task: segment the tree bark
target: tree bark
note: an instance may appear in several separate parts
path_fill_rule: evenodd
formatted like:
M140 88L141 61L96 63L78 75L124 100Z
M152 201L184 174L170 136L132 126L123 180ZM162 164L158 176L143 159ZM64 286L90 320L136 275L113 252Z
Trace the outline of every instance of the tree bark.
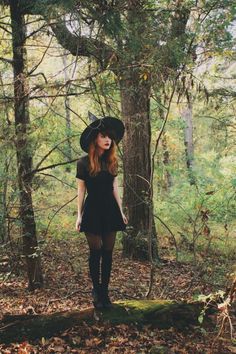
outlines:
M168 148L167 138L166 136L166 132L164 131L161 139L163 152L163 163L166 169L164 172L164 188L166 192L170 192L169 191L172 185L172 182L171 175L168 169L170 166L170 156Z
M7 159L7 157L3 157L5 158L4 164L4 168L2 172L2 183L0 187L0 198L1 202L0 213L0 243L4 243L6 242L8 238L7 231L7 222L6 224L7 216L7 198L8 180L6 176L7 176L9 167Z
M141 325L150 324L154 327L161 329L166 329L172 327L182 330L190 325L199 324L198 319L204 308L204 304L200 303L189 303L183 302L179 303L169 300L128 300L115 303L110 310L96 311L96 320L94 316L95 312L94 308L89 308L82 311L61 312L57 313L42 315L23 315L5 316L0 324L0 342L7 343L38 339L43 337L48 338L74 326L86 321L93 324L97 319L100 322L108 322L112 325L123 323L135 323Z
M151 206L153 202L151 198L150 185L151 166L150 155L151 128L150 123L150 85L148 81L140 80L140 71L136 68L132 68L123 72L120 83L121 97L121 107L123 120L126 128L125 135L123 141L124 163L124 194L123 201L124 207L127 207L127 213L129 221L129 227L123 238L123 255L131 258L140 259L148 259L148 246L149 214L152 210ZM154 220L153 221L152 235L153 245L153 255L155 259L157 255L157 238Z
M190 99L187 103L182 111L182 119L183 119L185 123L184 134L184 143L185 147L186 163L187 169L188 171L189 181L191 185L195 184L195 180L193 171L194 165L194 152L193 133L192 108L192 104L191 97Z
M1 174L0 197L1 202L0 211L0 237L1 241L0 242L4 243L8 241L9 236L7 219L8 209L7 200L8 190L8 186L9 182L8 178L10 162L10 158L7 152L7 148L3 148L0 162L1 166ZM3 80L1 72L0 75L0 79L1 89L3 94L4 100L4 107L2 107L4 115L5 121L1 122L1 135L5 136L6 141L8 140L8 136L7 132L10 124L11 124L10 119L10 110L8 105L5 100L6 94Z
M32 188L32 177L30 172L32 171L32 160L30 144L28 132L30 126L29 107L29 98L27 78L27 67L25 43L26 39L26 29L23 15L21 15L20 0L10 0L10 10L12 33L13 62L14 80L14 104L15 126L15 142L17 158L18 178L20 205L20 215L22 231L23 253L26 259L28 276L28 285L30 290L41 287L43 282L41 267L36 234L36 229L31 192Z
M70 79L69 74L67 57L65 51L63 56L62 54L62 60L64 68L64 77L66 88L66 96L64 100L65 109L66 117L66 134L68 138L68 139L65 146L65 152L67 161L71 161L72 159L72 149L71 145L70 136L72 135L71 128L71 123L70 98L68 94L69 94L70 85L66 84L68 83ZM66 167L66 171L69 172L71 171L71 166L69 165L67 166Z

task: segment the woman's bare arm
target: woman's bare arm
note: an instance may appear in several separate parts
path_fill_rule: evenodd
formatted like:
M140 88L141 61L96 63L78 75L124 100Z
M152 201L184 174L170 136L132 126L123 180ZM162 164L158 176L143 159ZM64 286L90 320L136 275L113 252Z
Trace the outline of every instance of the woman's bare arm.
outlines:
M122 208L122 204L119 194L118 182L118 178L116 177L115 176L113 183L113 194L116 200L119 207L125 224L129 223L128 222L126 216L125 216Z
M81 215L84 199L86 191L86 188L85 181L81 179L77 179L78 183L78 189L77 187L78 192L77 197L78 215Z
M78 192L77 197L77 204L78 216L76 222L76 230L78 231L80 230L80 226L82 215L82 211L84 199L86 191L86 188L85 181L81 179L77 179L78 183L78 189L77 187Z

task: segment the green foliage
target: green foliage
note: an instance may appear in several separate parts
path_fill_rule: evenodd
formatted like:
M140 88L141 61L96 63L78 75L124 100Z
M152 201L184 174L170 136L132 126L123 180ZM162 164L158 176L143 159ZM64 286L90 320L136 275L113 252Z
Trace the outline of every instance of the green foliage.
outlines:
M197 297L197 300L204 303L204 306L198 318L199 323L202 324L208 308L210 303L219 301L220 299L222 302L223 298L224 300L225 292L221 290L215 293L211 293L207 295L204 295L202 294Z
M219 55L226 47L230 52L233 42L232 33L228 32L235 15L235 4L231 1L204 1L201 8L196 8L196 1L184 1L179 9L174 1L163 0L158 2L150 0L141 2L137 8L128 8L126 1L66 1L46 0L35 2L23 1L25 11L34 14L51 14L64 20L66 14L78 30L76 35L85 34L109 45L116 50L116 54L110 62L110 66L115 63L123 70L132 67L137 71L140 82L149 81L153 88L152 95L158 98L151 103L153 136L151 148L154 148L156 131L161 129L163 122L159 117L161 109L165 114L168 98L173 87L171 79L175 78L181 67L186 66L184 74L178 88L184 95L188 89L195 96L194 107L194 169L195 185L190 185L186 162L183 139L185 125L176 106L172 106L166 128L166 137L170 160L168 166L163 163L163 150L160 146L155 160L154 191L154 211L173 231L176 236L180 251L197 256L218 250L226 255L233 251L232 231L235 224L235 166L233 141L234 107L226 97L215 96L207 103L202 88L198 94L196 89L204 86L191 81L187 87L186 81L195 64L194 54L198 44L207 49L214 58L214 76L218 73L222 60ZM37 89L44 94L71 93L78 93L77 97L71 99L70 105L75 113L71 113L71 128L68 132L65 121L65 100L62 96L54 99L31 100L30 105L31 125L28 130L30 137L30 151L36 168L41 161L40 168L65 162L67 158L69 136L74 159L81 155L77 136L84 127L81 117L86 121L87 110L93 108L100 113L106 112L120 114L120 102L118 78L108 65L107 70L101 74L94 63L79 60L79 65L73 78L76 82L71 84L68 91L64 90L65 81L61 74L62 64L59 64L59 52L56 42L52 42L52 46L45 55L40 46L44 48L50 33L41 32L37 26L33 24L31 30L36 30L37 34L31 43L28 38L28 48L39 42L39 47L32 52L28 49L29 67L33 67L42 59L35 77L30 79L31 95ZM35 213L39 235L43 238L75 236L74 226L76 211L76 203L72 200L76 195L75 164L71 163L71 171L67 171L65 166L59 166L34 174L33 186ZM11 208L10 217L16 216L13 205L19 197L16 188L17 171L14 147L13 102L8 103L11 124L7 124L6 115L1 115L1 135L8 138L1 142L2 155L0 169L0 180L3 186L7 178L9 184L7 199ZM3 83L5 94L12 96L13 90L8 78L13 76L7 63L0 64L4 74ZM192 9L199 11L199 19L192 18L192 26L185 27ZM4 42L0 57L12 57L11 49ZM166 173L172 176L172 185L166 189ZM7 157L12 159L8 173L4 168ZM161 226L160 241L168 232ZM92 89L84 96L80 95L83 88ZM6 34L7 44L10 39L10 34ZM215 85L211 78L210 87ZM5 153L8 147L10 156ZM42 73L48 80L42 79ZM178 93L174 98L178 101ZM4 216L0 221L3 225Z
M217 185L216 181L211 178L199 175L196 179L196 185L191 186L187 180L187 176L185 176L186 180L180 182L180 176L175 178L175 185L168 194L164 194L157 205L155 212L159 216L179 235L178 239L181 247L185 247L190 251L195 253L196 251L203 252L209 250L209 247L213 247L212 243L223 244L226 252L230 253L230 249L227 249L228 231L232 230L236 216L235 210L236 202L233 197L235 193L230 185L225 183L223 188L221 183Z
M181 118L177 107L173 105L167 124L166 142L171 162L167 166L162 162L163 156L163 149L160 143L157 155L154 183L154 197L155 213L170 227L176 238L181 260L201 259L216 254L226 256L233 260L235 245L233 234L236 219L235 178L236 165L235 156L234 127L235 119L233 112L234 103L229 99L221 97L214 98L207 104L200 94L195 96L193 116L194 132L194 159L192 173L195 182L192 186L189 182L189 175L186 165L186 158L183 144L185 124ZM163 239L170 235L168 231L156 221ZM162 124L161 120L155 121L153 116L152 127L159 130ZM168 188L166 180L167 173L170 174L172 184ZM154 103L153 113L156 109Z
M24 1L20 1L23 11L26 13L38 15L48 16L50 13L55 14L55 10L59 12L62 11L66 12L70 10L75 7L77 2L74 0L66 0L68 1L62 0L43 0L35 2L33 2L30 0L22 0Z

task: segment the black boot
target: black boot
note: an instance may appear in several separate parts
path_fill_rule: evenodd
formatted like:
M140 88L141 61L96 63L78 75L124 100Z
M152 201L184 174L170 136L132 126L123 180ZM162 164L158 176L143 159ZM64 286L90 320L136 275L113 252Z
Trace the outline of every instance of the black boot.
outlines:
M108 290L109 289L102 288L101 291L101 298L102 304L104 308L111 308L113 306L111 301L109 297Z
M108 287L110 279L111 270L112 266L112 251L104 250L103 248L102 253L102 261L101 270L102 268L101 279L102 282L101 287L101 298L103 305L104 308L109 308L113 306L109 297L108 291Z
M100 274L100 264L101 254L101 250L92 250L91 248L90 253L89 260L89 264L90 276L92 280L93 286L92 294L94 307L97 308L102 308L103 305L101 299L101 287L99 282Z
M101 292L101 288L96 289L95 291L94 287L92 290L93 304L96 309L102 309L103 307L102 296Z

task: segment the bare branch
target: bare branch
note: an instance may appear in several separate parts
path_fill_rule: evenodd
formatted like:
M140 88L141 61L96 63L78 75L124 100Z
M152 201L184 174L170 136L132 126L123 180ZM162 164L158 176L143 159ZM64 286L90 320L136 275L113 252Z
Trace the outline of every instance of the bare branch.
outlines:
M70 32L66 26L65 22L63 23L49 23L57 39L61 46L69 51L72 55L77 56L94 57L104 70L108 65L110 60L114 54L114 50L109 46L103 42L96 39L85 37L87 36L77 36Z
M34 171L37 171L35 170L39 171L39 169L38 169L41 164L45 161L52 152L58 148L58 146L59 146L63 143L67 141L67 140L78 136L81 134L76 134L72 136L71 135L68 139L68 137L65 139L61 141L52 148L41 160L36 166ZM71 160L70 162L72 162Z
M53 31L57 39L59 44L65 49L69 51L72 55L76 56L93 57L100 65L104 70L110 62L110 60L114 54L114 49L108 45L106 43L90 37L82 36L77 36L68 30L65 21L62 16L54 13L53 16L60 20L56 22L49 18L49 11L50 5L59 5L57 0L52 0L47 2L47 6L46 8L42 6L35 4L35 1L31 0L22 0L21 9L24 14L30 14L39 15L43 17ZM109 67L111 70L113 68Z
M50 169L54 168L58 166L61 166L69 164L74 162L78 160L78 158L74 159L71 159L73 160L58 163L50 165L37 169L35 169L31 171L31 175L32 175L39 172L44 171L48 169Z
M49 95L41 95L33 96L29 97L30 100L34 99L51 98L55 98L53 99L60 97L74 96L78 96L84 94L91 91L89 90L91 89L85 89L83 92L79 93L74 92L70 93L63 94ZM5 97L0 97L0 101L14 101L14 97L10 96L3 96Z
M30 70L28 74L30 76L36 69L37 71L37 69L42 62L47 52L50 47L52 40L53 37L51 37L47 46L41 58L37 64Z
M220 89L211 90L213 91L209 92L209 96L217 96L217 95L225 97L230 97L235 98L236 96L236 91L230 90L231 89L222 88L218 88Z
M71 188L76 189L76 188L75 186L68 183L60 179L54 175L47 173L39 173L39 174L47 177L51 177L62 183L63 185L68 186Z
M10 34L11 35L12 34L11 31L6 28L2 25L0 25L0 28L4 31Z
M0 61L6 62L7 63L13 65L13 60L1 57L0 56Z

